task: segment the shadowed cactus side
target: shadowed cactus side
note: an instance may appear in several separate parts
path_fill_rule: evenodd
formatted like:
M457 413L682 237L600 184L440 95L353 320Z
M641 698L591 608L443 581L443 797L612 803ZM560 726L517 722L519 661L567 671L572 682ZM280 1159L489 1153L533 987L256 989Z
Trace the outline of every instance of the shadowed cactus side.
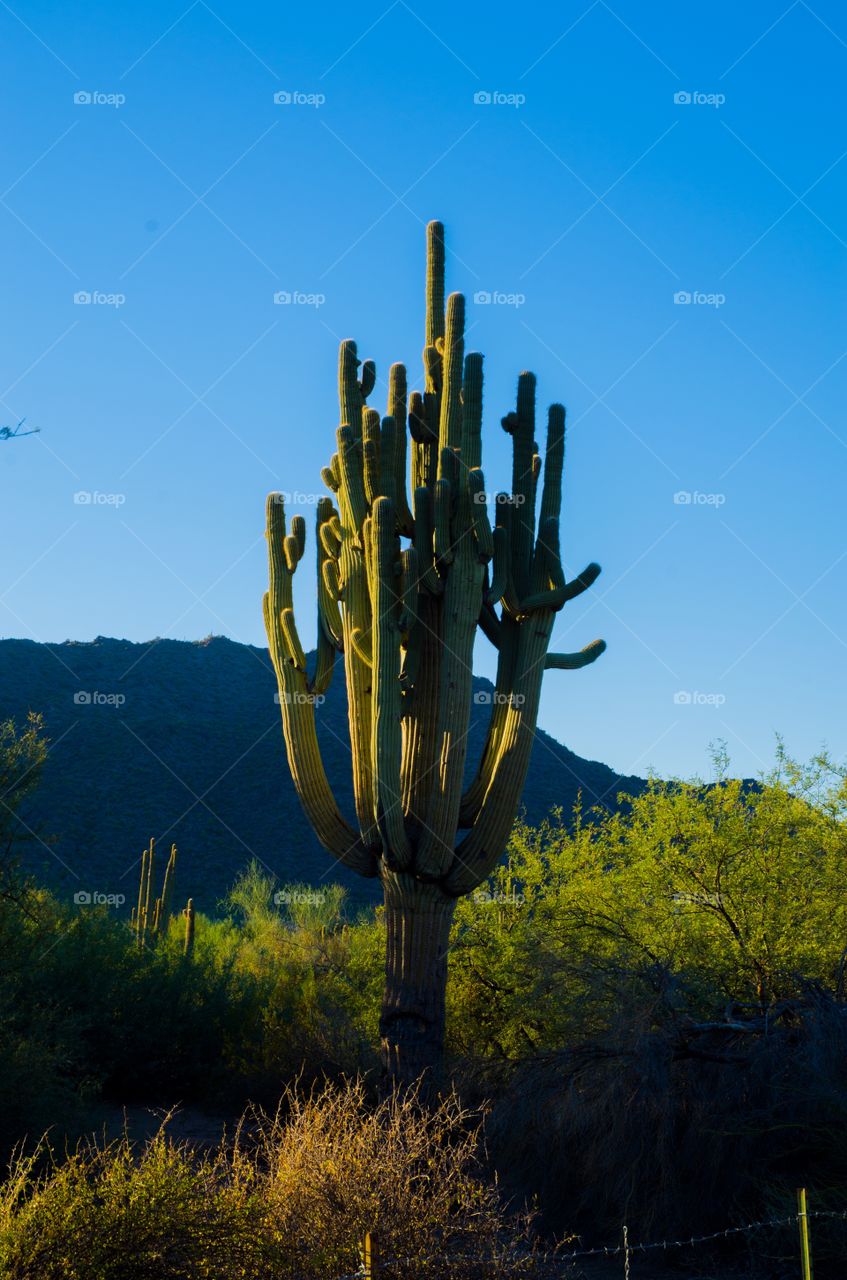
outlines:
M495 528L491 527L481 459L483 356L464 352L465 298L453 293L445 303L443 227L436 221L428 226L424 390L408 392L405 366L390 366L385 417L366 403L377 383L374 362L360 363L354 341L341 342L339 364L340 424L336 450L321 475L331 494L316 505L318 636L314 671L308 671L293 612L292 579L305 550L306 522L296 514L287 527L281 494L270 494L267 505L269 585L263 604L270 651L276 672L289 766L303 807L322 843L341 864L383 883L387 933L386 982L381 1021L382 1058L388 1077L405 1083L439 1068L443 1050L447 953L455 900L483 882L501 857L516 815L531 755L544 669L577 669L595 661L606 645L598 639L576 654L548 652L557 612L591 585L601 570L593 563L568 581L560 555L559 526L566 412L558 403L549 407L543 455L536 442L535 375L520 374L515 408L501 422L512 440L511 490L497 495ZM342 817L325 773L316 738L315 707L331 680L336 654L343 654L348 697L356 826ZM472 696L472 653L478 627L498 651L496 687L484 749L472 783L463 790Z

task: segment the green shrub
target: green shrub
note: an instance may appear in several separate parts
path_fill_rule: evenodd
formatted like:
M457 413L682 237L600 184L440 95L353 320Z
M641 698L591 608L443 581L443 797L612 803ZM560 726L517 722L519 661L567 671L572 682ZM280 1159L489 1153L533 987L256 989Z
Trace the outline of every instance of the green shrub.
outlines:
M476 1121L451 1097L429 1112L411 1095L370 1106L361 1083L349 1083L305 1095L290 1090L277 1117L249 1115L235 1143L202 1155L170 1141L163 1130L138 1154L125 1139L100 1148L87 1144L61 1163L52 1158L40 1173L35 1158L16 1157L0 1198L0 1273L8 1280L129 1280L208 1277L212 1280L255 1280L268 1276L328 1280L358 1270L363 1232L378 1232L384 1258L400 1258L391 1269L397 1280L533 1275L535 1242L527 1218L505 1213L495 1188L481 1177Z

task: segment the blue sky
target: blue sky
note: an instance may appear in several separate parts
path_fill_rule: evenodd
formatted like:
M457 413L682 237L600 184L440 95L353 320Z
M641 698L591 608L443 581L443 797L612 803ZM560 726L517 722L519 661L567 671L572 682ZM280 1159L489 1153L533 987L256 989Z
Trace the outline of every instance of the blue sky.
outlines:
M447 223L449 287L502 299L469 303L469 345L486 352L484 464L491 489L506 483L508 456L499 418L510 408L518 370L536 371L541 401L564 400L570 416L563 545L570 571L599 559L603 578L560 616L556 647L575 648L602 634L610 649L589 671L548 675L541 724L578 752L631 772L689 773L705 769L708 742L725 737L738 772L755 773L771 760L776 730L800 756L826 742L839 758L847 751L847 535L845 531L845 106L847 18L836 3L640 4L632 0L523 7L469 3L444 11L409 3L303 6L155 1L133 8L75 0L1 7L4 289L0 358L0 423L26 418L41 434L0 445L4 534L0 634L48 640L221 634L262 644L263 498L270 488L313 493L334 441L336 341L352 335L383 372L397 358L420 376L424 223L435 216ZM313 584L298 574L302 631L313 634ZM480 639L478 670L492 672L492 656ZM118 500L74 503L79 491ZM311 299L276 305L279 291Z

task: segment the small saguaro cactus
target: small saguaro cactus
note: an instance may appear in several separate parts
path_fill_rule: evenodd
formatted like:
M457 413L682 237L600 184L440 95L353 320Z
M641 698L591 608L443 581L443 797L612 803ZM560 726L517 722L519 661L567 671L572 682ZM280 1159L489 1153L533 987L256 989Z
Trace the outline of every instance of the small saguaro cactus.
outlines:
M142 853L138 900L131 916L131 925L135 932L138 944L142 948L161 933L166 933L171 912L172 895L176 870L177 846L172 844L165 872L161 897L155 895L155 840L151 837L149 845Z
M512 441L511 491L497 495L495 528L489 524L486 484L481 469L482 355L464 352L464 297L453 293L445 304L443 226L433 221L428 227L424 390L408 392L405 366L390 366L385 417L367 403L377 383L374 363L359 361L354 341L341 342L339 366L340 424L336 451L321 476L332 494L317 503L318 648L313 671L308 666L293 614L292 578L305 550L306 526L299 514L287 525L281 494L268 496L269 589L264 598L265 625L277 678L288 763L302 804L321 842L340 863L383 884L387 933L386 980L380 1027L384 1068L392 1080L405 1083L439 1069L443 1050L447 953L455 901L485 880L502 856L519 804L533 744L544 669L577 669L595 661L606 645L597 639L578 653L548 653L557 612L591 585L601 570L594 562L568 582L560 555L559 526L566 412L558 403L549 407L544 455L535 443L535 376L519 374L516 407L501 420ZM323 766L316 736L315 705L330 683L337 653L343 654L347 687L356 817L355 827L340 813ZM477 626L498 651L496 687L484 749L471 784L463 789L473 688L472 657Z
M190 957L193 952L195 933L195 912L193 899L189 898L183 913L185 922L183 951L186 957Z

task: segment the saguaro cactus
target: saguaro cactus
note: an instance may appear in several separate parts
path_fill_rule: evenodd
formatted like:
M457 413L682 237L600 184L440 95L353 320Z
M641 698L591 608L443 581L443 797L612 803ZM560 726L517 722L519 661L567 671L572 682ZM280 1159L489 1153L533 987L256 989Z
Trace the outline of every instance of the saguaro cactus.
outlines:
M265 625L277 678L288 761L300 799L320 841L340 863L383 884L387 932L386 981L380 1029L384 1064L389 1077L406 1083L426 1070L437 1073L443 1050L447 949L455 900L480 885L499 861L514 821L530 759L544 668L575 669L594 661L606 646L598 639L578 653L548 653L556 613L593 583L601 569L593 563L568 582L558 547L566 410L557 403L549 408L541 492L542 456L535 441L535 377L525 371L518 380L516 408L501 420L514 445L510 492L496 495L493 530L481 462L482 355L464 352L464 297L453 293L445 305L443 225L435 221L427 227L425 390L408 395L405 366L390 366L385 417L367 404L377 382L374 362L360 363L354 341L341 342L339 365L340 424L336 451L321 476L333 496L317 503L318 639L314 669L309 671L293 614L292 579L305 548L306 522L296 514L288 527L280 493L267 498L269 589L264 598ZM348 695L356 826L341 815L322 764L315 728L316 703L329 685L337 653L343 654ZM498 650L497 677L484 750L471 784L463 790L472 699L472 654L477 626ZM406 467L411 472L411 503L407 498Z

